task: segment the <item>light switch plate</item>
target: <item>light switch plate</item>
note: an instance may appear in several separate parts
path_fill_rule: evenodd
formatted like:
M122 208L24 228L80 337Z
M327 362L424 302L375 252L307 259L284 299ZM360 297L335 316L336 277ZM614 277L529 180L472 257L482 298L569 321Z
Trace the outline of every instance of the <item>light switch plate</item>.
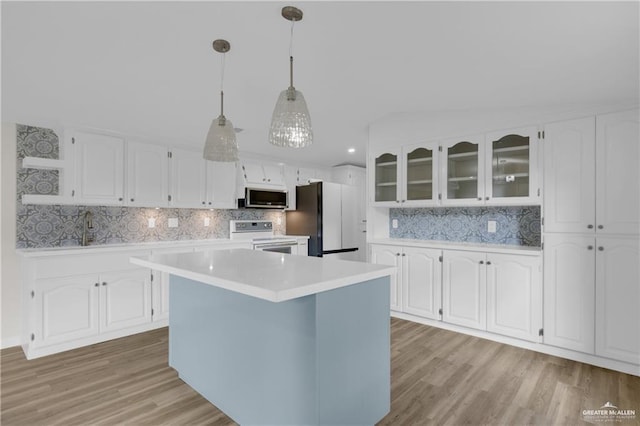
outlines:
M206 227L210 226L210 218L206 217L204 219L204 226Z
M397 229L398 227L398 221L397 219L393 219L392 222L392 227L393 229Z
M490 233L495 233L497 230L497 222L495 221L488 221L487 231Z
M178 227L178 218L169 218L168 221L168 226L169 228L173 228Z
M148 228L154 228L155 226L156 219L154 218L148 218Z

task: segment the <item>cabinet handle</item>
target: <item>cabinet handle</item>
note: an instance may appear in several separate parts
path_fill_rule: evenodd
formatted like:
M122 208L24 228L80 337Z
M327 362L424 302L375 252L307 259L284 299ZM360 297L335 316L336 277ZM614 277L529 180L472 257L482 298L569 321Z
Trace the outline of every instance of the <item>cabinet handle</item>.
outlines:
M586 227L589 229L593 229L595 227L591 224L590 224Z
M603 229L603 225L598 225L598 229Z
M482 265L483 263L484 265L484 260L483 262L482 260L478 263Z
M107 284L107 282L102 282L102 286L106 286Z
M593 250L593 246L591 245L590 244L587 248L589 249L587 250Z
M599 251L603 251L604 249L604 247L603 246L599 246L598 249Z

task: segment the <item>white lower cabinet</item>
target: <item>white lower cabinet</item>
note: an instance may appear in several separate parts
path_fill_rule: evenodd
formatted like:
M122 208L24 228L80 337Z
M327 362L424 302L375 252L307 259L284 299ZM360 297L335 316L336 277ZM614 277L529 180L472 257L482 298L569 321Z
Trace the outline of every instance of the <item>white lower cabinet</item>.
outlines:
M398 268L396 274L390 275L390 309L396 311L401 311L401 289L399 285L401 281L400 258L401 247L390 245L380 245L376 244L371 246L371 263L382 265L395 266Z
M607 237L587 235L546 234L545 239L544 261L545 265L544 288L545 293L544 308L545 333L544 340L547 344L640 365L640 312L637 307L640 300L640 243L637 238Z
M531 341L539 341L542 324L542 265L540 256L522 256L499 254L489 254L485 263L487 272L487 331Z
M32 294L36 312L36 321L30 337L34 346L47 346L94 336L102 333L119 330L151 322L150 282L148 269L137 269L99 274L87 274L58 278L37 280Z
M595 294L596 298L595 309L596 323L595 338L595 351L596 355L636 364L640 364L640 311L639 307L640 299L640 241L636 239L626 239L611 237L597 237L596 242L596 275Z
M482 330L486 329L486 273L484 267L486 253L446 250L443 253L443 311L442 320L449 323Z
M102 332L118 330L151 322L151 291L150 272L146 269L135 269L137 270L107 273L100 276L100 312L101 316L100 323L100 331Z
M401 266L400 270L401 280L402 308L403 312L437 320L441 319L442 295L442 271L440 259L442 251L437 249L432 249L412 247L403 247L401 254Z
M92 336L97 334L99 330L99 298L98 277L94 275L81 275L70 277L51 279L36 280L36 289L31 294L35 310L36 321L30 335L30 340L34 346L49 345Z

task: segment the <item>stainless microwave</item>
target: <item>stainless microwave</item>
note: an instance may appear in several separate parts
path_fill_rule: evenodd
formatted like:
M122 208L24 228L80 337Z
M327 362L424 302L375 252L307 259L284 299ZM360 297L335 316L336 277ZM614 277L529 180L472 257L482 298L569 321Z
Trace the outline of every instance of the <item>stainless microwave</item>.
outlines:
M245 188L245 192L244 207L249 208L261 208L284 209L288 207L288 194L287 190L269 189Z

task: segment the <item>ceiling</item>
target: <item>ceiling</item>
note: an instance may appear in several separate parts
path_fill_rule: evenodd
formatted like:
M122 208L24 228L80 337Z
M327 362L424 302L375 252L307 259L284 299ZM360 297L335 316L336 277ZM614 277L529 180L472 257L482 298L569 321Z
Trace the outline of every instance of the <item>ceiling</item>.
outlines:
M211 120L219 114L220 55L211 49L213 39L224 38L231 42L231 51L226 54L225 90L225 116L243 131L237 135L241 151L295 162L330 166L345 163L364 164L369 124L392 114L407 112L435 112L476 109L639 100L639 2L587 2L269 2L2 2L2 120L27 124L51 123L58 126L74 125L106 129L162 143L202 148ZM291 4L302 8L305 18L294 26L294 86L304 94L311 113L315 137L313 146L297 150L270 146L267 141L270 118L279 92L287 87L290 23L280 16L281 7ZM347 154L348 147L356 148L355 154Z

